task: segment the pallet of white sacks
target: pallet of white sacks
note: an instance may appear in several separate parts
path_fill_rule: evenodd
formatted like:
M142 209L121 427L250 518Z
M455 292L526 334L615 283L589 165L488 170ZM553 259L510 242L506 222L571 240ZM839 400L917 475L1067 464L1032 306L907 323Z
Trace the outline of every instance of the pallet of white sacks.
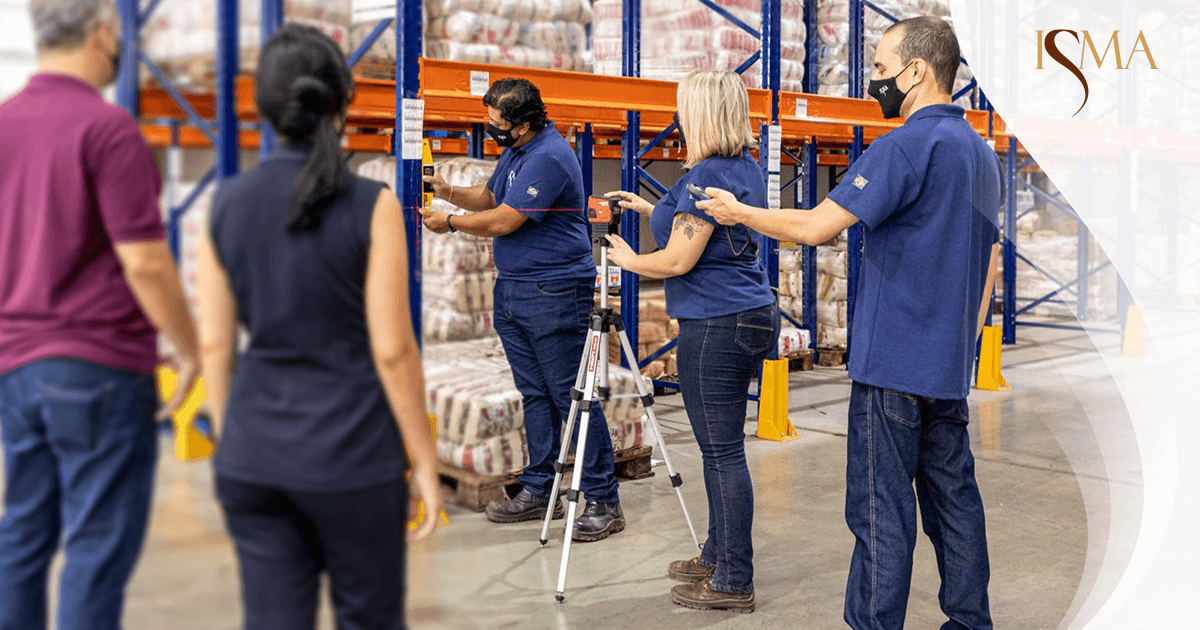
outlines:
M444 494L447 501L464 508L477 512L483 512L490 502L513 496L520 491L519 472L512 472L494 476L482 475L447 465L439 462L438 467ZM654 475L651 466L652 447L642 445L616 451L614 455L616 477L621 481L644 479ZM564 488L569 482L570 476L569 472L564 478ZM568 459L568 471L573 464L573 457Z

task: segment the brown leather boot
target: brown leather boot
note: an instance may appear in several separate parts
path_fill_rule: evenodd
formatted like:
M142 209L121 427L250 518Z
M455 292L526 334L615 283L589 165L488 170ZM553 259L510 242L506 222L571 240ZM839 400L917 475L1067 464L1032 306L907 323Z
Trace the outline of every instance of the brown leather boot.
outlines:
M753 592L739 593L730 593L717 591L712 589L711 578L698 583L678 585L672 588L671 596L674 603L689 608L701 610L724 610L743 613L752 613L755 609L755 596Z
M685 583L694 583L706 580L713 576L715 569L715 565L704 565L698 556L690 560L670 562L668 569L668 576L673 579Z

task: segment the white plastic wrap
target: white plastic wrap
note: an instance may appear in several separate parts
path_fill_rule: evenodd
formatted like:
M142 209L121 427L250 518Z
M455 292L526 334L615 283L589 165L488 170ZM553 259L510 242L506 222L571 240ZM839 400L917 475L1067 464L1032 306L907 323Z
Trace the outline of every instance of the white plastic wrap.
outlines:
M522 399L513 381L512 373L497 338L454 343L447 343L428 346L424 355L428 409L437 418L439 457L446 464L485 474L499 474L522 468L527 462L527 456L515 457L516 433L523 433L524 421ZM610 371L610 384L613 397L603 406L615 449L627 448L643 443L642 411L639 400L629 396L636 393L636 385L630 371L614 367ZM518 441L524 449L524 437Z
M762 46L759 41L714 11L692 0L657 0L642 4L641 72L643 77L675 81L691 70L733 71ZM803 0L781 0L781 89L802 92L807 31L803 22ZM622 0L596 0L594 5L593 52L596 73L621 75ZM716 4L754 29L761 28L762 3L758 0L716 0ZM744 72L743 77L748 87L761 87L761 64L757 63Z
M164 70L170 80L182 89L199 90L211 87L215 68L217 33L216 0L163 0L144 29L143 52ZM314 27L328 35L341 46L344 52L349 53L351 0L286 0L285 11L286 21ZM246 0L239 4L239 62L242 72L252 72L256 67L261 38L261 2ZM143 71L143 80L150 75Z
M777 350L780 357L785 356L810 347L809 331L790 327L786 327L781 329Z
M840 96L865 96L865 90L873 72L872 67L877 45L883 34L892 25L892 21L868 7L864 9L863 22L864 29L863 42L864 55L863 74L864 95L852 95L848 93L849 77L848 56L849 36L849 4L847 0L818 0L817 31L820 42L818 74L818 92L823 95ZM875 4L899 20L922 15L932 15L946 18L950 16L949 3L943 0L880 0ZM970 82L969 77L960 84L956 83L956 91ZM964 100L969 106L969 97Z
M427 342L440 343L493 337L495 333L492 312L493 290L496 276L491 239L461 233L436 234L424 229L422 233L423 293L423 337ZM435 169L449 183L459 188L471 187L486 182L494 170L495 162L465 158L452 158L435 162ZM392 185L395 180L395 161L391 158L380 158L363 164L359 169L359 175ZM465 211L443 200L434 200L431 210L462 215Z
M466 62L498 64L586 72L592 71L591 53L588 48L587 25L592 22L592 12L589 0L431 0L425 3L426 12L425 55L431 58ZM355 70L366 76L393 77L396 56L394 28L389 28L366 53L363 64ZM375 27L374 23L354 24L350 36L356 48Z

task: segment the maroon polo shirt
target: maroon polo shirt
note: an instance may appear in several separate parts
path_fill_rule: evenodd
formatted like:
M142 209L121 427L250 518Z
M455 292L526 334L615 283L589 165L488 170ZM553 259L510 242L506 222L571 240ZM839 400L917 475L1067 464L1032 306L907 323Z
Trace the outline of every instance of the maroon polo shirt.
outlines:
M128 371L151 372L156 367L156 332L140 308L124 278L113 244L163 240L165 233L158 201L162 177L135 120L125 111L103 100L97 89L74 77L47 73L35 75L24 90L0 105L0 374L47 357L74 358Z

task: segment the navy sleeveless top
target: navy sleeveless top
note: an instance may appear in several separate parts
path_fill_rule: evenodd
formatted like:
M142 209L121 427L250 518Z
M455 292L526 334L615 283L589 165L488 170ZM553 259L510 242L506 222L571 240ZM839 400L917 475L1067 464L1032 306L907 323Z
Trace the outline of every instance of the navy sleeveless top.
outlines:
M261 165L223 183L214 196L210 227L216 252L228 276L240 320L250 334L249 346L238 358L227 405L226 419L214 462L217 474L248 483L317 492L359 489L396 480L406 472L407 462L399 431L374 365L365 316L365 279L373 209L384 185L347 173L345 189L323 213L317 228L291 232L284 223L296 180L310 149L302 145L283 144Z

